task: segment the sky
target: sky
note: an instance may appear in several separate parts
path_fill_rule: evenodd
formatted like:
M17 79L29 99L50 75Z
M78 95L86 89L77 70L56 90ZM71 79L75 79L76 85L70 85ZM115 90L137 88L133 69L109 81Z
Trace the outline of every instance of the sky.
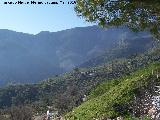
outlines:
M77 27L81 27L94 25L92 24L87 22L83 19L77 16L74 10L74 5L76 4L69 4L67 3L71 1L69 0L64 0L61 2L57 0L34 0L35 2L39 2L39 1L44 3L49 2L47 3L56 2L59 4L45 4L41 5L37 4L30 4L32 0L21 0L23 3L29 2L29 4L8 4L8 2L12 2L14 3L18 1L20 0L17 0L0 0L0 29L6 29L13 30L18 32L22 32L26 33L35 34L39 33L41 31L47 31L54 32L72 28ZM7 2L7 4L4 4L4 2ZM64 4L62 3L63 1L64 3Z

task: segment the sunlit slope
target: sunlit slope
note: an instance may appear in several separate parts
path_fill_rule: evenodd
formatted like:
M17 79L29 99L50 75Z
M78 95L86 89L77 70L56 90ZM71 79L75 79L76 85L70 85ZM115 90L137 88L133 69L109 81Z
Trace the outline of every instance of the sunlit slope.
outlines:
M130 116L129 107L132 103L134 95L135 95L137 90L140 89L147 89L147 88L150 84L150 80L152 79L156 79L156 81L160 82L160 78L157 79L157 76L152 72L155 71L160 70L160 63L158 62L153 64L152 64L145 68L143 68L133 73L129 76L125 76L121 78L109 81L107 81L99 85L94 89L93 89L88 97L88 100L80 105L80 106L76 108L71 112L66 115L66 118L70 120L91 120L94 118L113 118L118 116L121 115L125 117L128 116ZM119 113L114 107L114 105L124 106L125 105L129 105L123 111L123 113Z

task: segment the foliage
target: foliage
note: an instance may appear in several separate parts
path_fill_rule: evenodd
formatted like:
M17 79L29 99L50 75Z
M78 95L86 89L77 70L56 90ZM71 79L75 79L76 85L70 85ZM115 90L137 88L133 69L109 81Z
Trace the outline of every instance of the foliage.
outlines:
M11 108L9 114L10 112L10 119L13 120L32 120L33 112L31 107L27 106L17 106L19 107L14 106L12 107Z
M1 109L0 118L2 120L34 120L32 119L33 115L33 110L31 106L24 106L20 105L22 106L13 106L9 109L6 109L2 111Z
M160 69L160 63L154 63L156 64L152 64L146 68L146 67L135 72L128 76L125 76L118 80L115 80L115 82L111 81L110 82L112 83L109 83L109 81L103 83L98 86L97 86L96 90L92 91L90 95L90 99L81 105L76 108L71 112L66 115L66 119L74 120L78 119L79 120L90 120L94 118L98 119L101 118L115 118L115 117L123 115L125 117L126 115L130 115L130 109L129 107L133 100L134 95L136 90L139 89L146 88L149 84L149 80L151 79L151 75L153 78L156 76L152 76L152 69L153 70L155 70ZM97 93L98 90L102 90L103 93Z
M90 100L97 97L97 93L98 95L102 95L108 90L109 90L120 83L120 80L116 80L112 81L112 79L118 78L123 76L125 75L129 75L136 70L142 67L149 66L147 65L155 61L159 61L160 59L160 55L159 51L156 49L148 53L144 54L136 55L125 58L122 57L109 61L106 60L97 66L83 69L85 68L78 68L78 70L76 70L60 75L49 78L39 83L35 84L15 85L11 85L5 88L0 88L0 107L1 109L10 108L11 106L26 105L30 104L37 112L42 113L47 110L47 106L51 106L58 110L60 114L63 114L70 111L75 107L79 106L83 101L82 98L83 100L84 95L88 95L89 92L92 91L88 97L86 98ZM95 87L105 81L109 81L97 87Z
M95 22L102 26L106 27L107 26L117 26L126 25L135 31L146 30L150 29L149 30L158 37L160 37L159 27L160 23L160 10L159 5L160 7L160 1L158 0L151 0L153 1L145 0L139 0L141 1L135 0L77 0L77 4L76 5L75 10L79 16L85 17L86 20L91 22Z

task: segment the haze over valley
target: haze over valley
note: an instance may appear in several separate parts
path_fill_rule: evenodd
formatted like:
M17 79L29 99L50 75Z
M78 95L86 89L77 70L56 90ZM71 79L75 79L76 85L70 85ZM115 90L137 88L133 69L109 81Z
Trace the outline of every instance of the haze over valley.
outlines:
M82 27L65 30L57 32L53 32L43 31L35 35L17 32L9 30L3 29L0 30L0 85L23 83L34 83L48 78L49 77L69 71L76 67L85 65L86 62L101 55L106 54L105 56L110 55L110 51L117 49L124 57L130 55L143 52L147 50L153 46L153 39L149 33L145 32L135 33L124 27L104 29L96 26L92 26L88 27ZM125 55L124 49L129 50Z

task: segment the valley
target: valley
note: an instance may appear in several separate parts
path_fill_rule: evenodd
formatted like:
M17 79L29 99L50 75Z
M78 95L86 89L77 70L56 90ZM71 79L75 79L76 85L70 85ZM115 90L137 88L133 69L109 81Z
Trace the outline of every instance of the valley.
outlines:
M151 36L144 32L142 33L124 33L117 30L120 35L115 41L110 44L105 35L100 44L94 39L95 43L91 45L89 41L84 40L84 43L73 43L79 45L85 49L78 48L70 44L65 46L67 43L60 41L65 45L61 48L58 47L48 53L38 51L39 55L44 55L54 53L56 49L60 50L57 55L61 54L60 58L64 61L69 59L75 64L71 67L69 64L64 64L63 68L70 66L70 68L64 69L58 74L52 74L49 78L49 76L44 79L40 79L36 82L32 77L36 76L32 70L30 75L26 71L25 75L30 77L31 82L23 81L26 77L22 75L24 78L18 82L16 81L11 83L4 87L0 87L0 118L6 120L28 120L32 119L37 120L41 120L45 118L48 108L52 114L53 120L64 119L75 120L77 119L82 120L86 120L99 119L97 120L114 119L119 116L120 116L127 120L133 116L137 119L141 116L146 117L147 113L140 113L145 110L142 107L139 112L138 109L133 107L134 103L133 96L137 96L138 100L144 97L139 95L139 91L143 93L147 91L152 91L155 86L159 84L159 77L160 45L159 41L154 40ZM35 60L37 65L40 64L37 68L31 58L29 62L32 66L25 65L24 71L29 70L34 68L38 69L37 73L40 74L39 71L44 72L47 77L49 71L43 62L44 61L39 60L38 54L33 52L37 56ZM60 68L61 61L57 60L56 66L51 68L56 70ZM47 45L39 48L39 50L44 47L42 50L51 50L52 47ZM73 50L75 54L69 55L69 51L67 52L69 45L72 52ZM85 28L86 29L97 30L96 26ZM47 34L52 34L54 33L43 32L39 34L43 36ZM112 27L111 30L105 30L106 34L109 34L109 31L116 31ZM13 61L21 59L15 57L12 53ZM136 106L143 106L139 102ZM50 45L52 45L52 39L50 39ZM50 58L44 58L41 56L41 58L50 60ZM16 64L9 67L17 67ZM54 44L60 44L54 41ZM17 73L19 69L15 68ZM132 111L138 111L136 114ZM132 36L131 40L128 36ZM32 51L34 51L32 47L30 47ZM149 93L153 96L153 92ZM85 48L84 45L88 42ZM18 64L22 67L23 64ZM43 68L41 71L39 67ZM60 32L66 32L65 30ZM27 70L25 67L29 67ZM151 109L147 107L146 109ZM155 84L153 84L155 80Z

